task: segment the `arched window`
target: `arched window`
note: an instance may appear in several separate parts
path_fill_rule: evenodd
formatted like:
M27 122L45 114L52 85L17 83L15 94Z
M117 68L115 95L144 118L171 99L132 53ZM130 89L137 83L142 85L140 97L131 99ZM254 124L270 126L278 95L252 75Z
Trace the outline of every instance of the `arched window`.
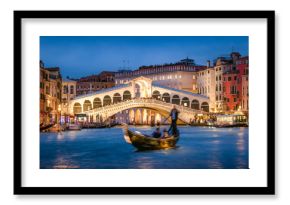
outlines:
M199 101L197 100L192 100L191 104L191 108L197 110L201 109L199 107Z
M74 114L77 114L82 112L82 108L80 103L74 103L73 110Z
M84 104L83 105L83 110L84 112L92 109L92 105L90 101L89 100L85 100Z
M178 95L173 95L172 100L172 104L175 104L180 105L180 99Z
M100 98L95 98L93 102L93 106L94 110L95 108L102 107L102 103Z
M156 90L155 90L152 95L153 98L156 99L160 100L161 98L160 92Z
M115 93L113 96L113 103L121 102L122 99L120 94L119 93Z
M170 103L170 97L169 93L164 93L162 96L162 101L167 102L165 103Z
M190 106L190 102L188 98L187 97L183 97L185 98L182 98L181 105L186 106L184 107L189 107Z
M103 106L110 105L112 101L110 96L106 95L103 100Z
M209 112L209 104L207 102L203 102L201 105L201 110L207 112Z
M126 90L125 92L124 90L123 96L123 100L130 100L131 99L131 95L130 91Z

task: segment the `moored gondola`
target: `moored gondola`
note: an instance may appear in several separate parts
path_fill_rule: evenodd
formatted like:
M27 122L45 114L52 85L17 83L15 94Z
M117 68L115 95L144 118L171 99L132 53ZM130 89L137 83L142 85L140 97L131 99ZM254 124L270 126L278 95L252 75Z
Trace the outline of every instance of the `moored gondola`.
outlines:
M123 125L123 127L124 137L126 142L131 144L139 150L152 150L165 149L174 148L179 139L179 134L175 135L170 135L169 137L165 138L154 138L150 136L143 134L137 131L133 131L129 130L127 125Z

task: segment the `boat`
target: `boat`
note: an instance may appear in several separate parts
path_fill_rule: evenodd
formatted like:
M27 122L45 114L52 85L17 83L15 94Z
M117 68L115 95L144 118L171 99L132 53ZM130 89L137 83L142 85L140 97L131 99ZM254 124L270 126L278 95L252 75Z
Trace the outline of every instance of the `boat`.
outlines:
M56 124L50 124L46 125L42 124L40 126L40 130L41 132L45 131L50 128L54 126Z
M59 124L54 124L54 125L46 130L49 132L59 132L64 131L64 127Z
M151 136L145 135L138 131L132 131L128 129L128 125L123 125L122 129L123 127L124 138L126 142L131 144L139 150L154 150L165 149L174 148L179 139L179 134L175 135L170 135L169 137L165 138L154 138Z
M70 124L67 126L67 130L81 130L82 128L82 126L78 124Z
M242 114L226 114L222 115L218 115L216 116L217 120L214 124L215 127L220 128L240 127L248 127L248 120L246 116Z

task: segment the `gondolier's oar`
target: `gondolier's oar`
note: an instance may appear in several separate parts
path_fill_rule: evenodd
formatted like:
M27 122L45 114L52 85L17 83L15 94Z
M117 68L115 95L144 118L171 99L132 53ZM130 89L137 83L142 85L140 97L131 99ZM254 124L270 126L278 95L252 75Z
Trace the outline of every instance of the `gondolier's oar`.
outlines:
M170 116L169 116L161 123L163 124L168 120Z

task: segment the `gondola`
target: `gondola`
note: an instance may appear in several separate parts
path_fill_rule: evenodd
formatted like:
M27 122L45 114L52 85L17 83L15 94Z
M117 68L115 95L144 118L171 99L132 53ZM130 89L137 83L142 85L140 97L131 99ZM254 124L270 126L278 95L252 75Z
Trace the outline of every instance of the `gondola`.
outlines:
M128 125L123 125L124 138L126 142L131 144L139 150L154 150L165 149L174 148L179 139L179 134L175 135L170 135L170 137L164 138L154 138L150 136L146 135L143 134L137 131L132 131L128 129Z
M41 124L40 126L40 130L41 132L46 130L50 128L56 124L51 124L45 125Z

